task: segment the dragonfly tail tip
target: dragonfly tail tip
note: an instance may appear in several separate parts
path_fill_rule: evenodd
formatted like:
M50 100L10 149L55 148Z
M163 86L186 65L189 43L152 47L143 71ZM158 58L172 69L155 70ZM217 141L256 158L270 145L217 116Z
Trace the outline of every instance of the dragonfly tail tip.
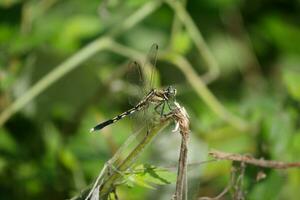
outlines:
M96 129L92 128L90 129L90 133L94 132L95 130Z

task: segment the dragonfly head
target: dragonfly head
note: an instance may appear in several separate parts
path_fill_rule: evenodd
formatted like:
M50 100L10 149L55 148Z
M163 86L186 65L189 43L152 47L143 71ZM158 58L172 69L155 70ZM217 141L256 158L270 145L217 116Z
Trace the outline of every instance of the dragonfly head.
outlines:
M177 91L174 87L170 86L168 86L165 90L166 95L168 98L172 98L176 96Z

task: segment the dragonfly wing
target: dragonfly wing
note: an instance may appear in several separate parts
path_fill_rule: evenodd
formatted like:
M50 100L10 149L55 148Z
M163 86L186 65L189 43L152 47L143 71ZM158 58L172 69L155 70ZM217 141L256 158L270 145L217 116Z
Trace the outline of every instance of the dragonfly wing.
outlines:
M134 106L143 98L146 93L145 89L146 87L145 85L146 83L144 75L143 70L139 64L135 61L131 61L128 66L126 76L126 78L128 86L127 88L129 95L128 99L130 104Z
M140 89L138 90L141 95L137 95L140 101L148 94L151 89L153 89L158 79L157 76L156 64L157 60L158 46L157 44L153 44L150 49L143 64L140 66L137 62L133 62L130 64L130 68L129 79L130 82L138 85ZM141 129L141 127L146 126L147 128L151 127L154 112L152 111L154 110L151 105L147 106L146 106L142 109L131 116L133 123L132 128L133 126L133 131L135 131ZM132 101L132 96L130 102L138 103L138 101Z
M158 46L155 42L151 47L148 53L144 64L142 68L145 75L145 85L146 89L148 92L155 87L158 81L156 65L157 60Z
M153 127L155 113L153 112L153 108L150 106L146 106L148 107L145 107L139 111L135 113L130 116L132 124L131 123L132 128L132 132L134 133L139 131L143 131L145 134L147 130L151 129L151 127ZM140 141L144 136L144 134L141 134L140 136L135 139L138 141Z
M138 103L147 93L157 85L158 79L156 65L157 60L158 46L157 44L153 44L150 49L143 64L141 66L138 62L134 61L133 61L129 63L126 77L128 85L128 92L130 97L129 100L130 104L134 105Z

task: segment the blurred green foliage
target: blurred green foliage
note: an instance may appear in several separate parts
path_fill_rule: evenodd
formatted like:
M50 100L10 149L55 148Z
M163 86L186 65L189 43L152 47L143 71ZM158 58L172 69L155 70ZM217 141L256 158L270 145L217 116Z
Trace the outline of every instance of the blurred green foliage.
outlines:
M300 146L300 32L299 24L300 14L300 2L296 0L253 1L189 0L186 4L186 10L203 36L212 54L219 64L220 73L216 80L207 84L210 90L228 110L246 121L250 128L246 130L241 130L228 123L214 113L189 84L182 72L167 62L159 61L157 65L163 87L170 84L177 86L178 100L187 110L191 118L190 162L197 162L207 160L207 152L210 148L239 153L250 153L257 157L290 162L299 160ZM94 181L103 165L113 154L131 132L130 120L126 120L104 130L102 134L89 134L88 130L99 121L109 118L129 108L127 98L130 92L126 87L123 77L113 76L129 59L110 51L102 51L89 58L78 67L45 89L19 112L12 116L0 129L0 199L69 199ZM133 13L149 2L148 0L67 1L47 0L0 0L0 109L1 113L24 94L33 85L61 63L97 38L106 36L110 30L116 28ZM199 76L207 71L208 67L199 55L190 35L174 17L176 13L165 3L132 28L119 34L116 41L142 53L147 51L153 42L158 43L161 49L176 52L188 59ZM300 170L296 169L281 171L265 170L267 177L258 183L255 179L256 173L262 169L246 168L244 190L248 199L297 199L300 195ZM199 166L189 171L189 198L194 199L201 196L216 196L228 184L230 171L229 162L219 162ZM133 189L123 186L117 191L121 199L170 199L175 187L172 173L160 173L170 185L159 183L145 172L142 176L128 176L127 186L133 183ZM152 145L138 162L161 166L176 165L180 143L177 136L167 129ZM149 182L162 185L153 190Z

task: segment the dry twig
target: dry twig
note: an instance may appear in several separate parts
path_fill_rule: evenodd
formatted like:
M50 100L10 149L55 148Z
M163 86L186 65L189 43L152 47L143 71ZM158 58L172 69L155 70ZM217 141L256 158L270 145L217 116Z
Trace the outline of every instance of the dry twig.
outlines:
M281 169L285 169L295 167L300 167L300 162L288 162L290 163L280 161L266 160L262 159L257 159L251 156L247 155L243 155L231 153L223 152L215 150L211 150L208 154L217 160L228 160L233 161L230 183L228 185L220 194L215 197L200 197L199 200L218 200L228 193L230 189L233 189L233 194L232 198L235 200L241 200L245 199L245 194L243 190L243 181L246 165L247 164L265 168ZM260 171L256 179L259 180L265 178L265 174ZM237 162L241 164L238 167L235 165Z
M253 157L248 155L244 155L229 153L219 151L215 150L213 150L209 152L209 155L216 159L223 160L230 160L240 162L265 168L284 169L295 167L300 167L300 162L286 162L269 160L265 160L262 158L258 159L254 158Z

